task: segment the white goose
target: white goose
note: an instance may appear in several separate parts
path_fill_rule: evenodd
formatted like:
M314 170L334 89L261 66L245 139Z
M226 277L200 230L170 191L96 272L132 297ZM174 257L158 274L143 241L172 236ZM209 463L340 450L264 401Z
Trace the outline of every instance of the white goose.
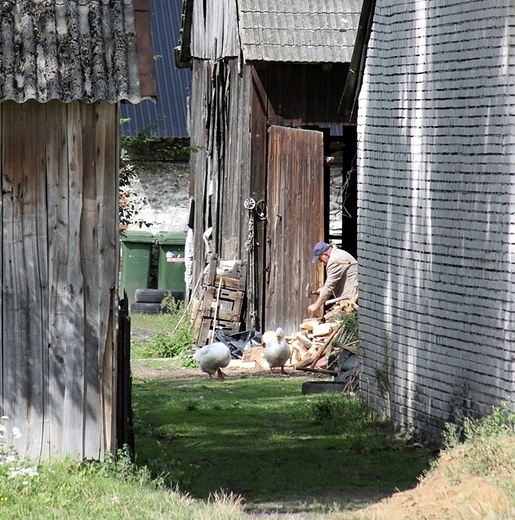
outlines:
M263 353L264 358L268 363L272 372L274 367L281 367L281 373L286 373L284 369L284 365L291 355L290 348L284 337L284 332L282 328L278 328L275 333L276 338L271 340L266 343Z
M213 374L217 373L217 377L220 379L224 379L228 376L220 369L227 367L229 365L231 358L230 348L222 342L216 342L199 348L193 356L202 371L208 373L211 379Z

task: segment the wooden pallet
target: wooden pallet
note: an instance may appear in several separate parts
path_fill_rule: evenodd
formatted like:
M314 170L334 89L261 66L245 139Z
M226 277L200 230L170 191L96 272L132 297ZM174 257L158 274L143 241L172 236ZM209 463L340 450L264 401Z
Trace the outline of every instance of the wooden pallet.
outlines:
M241 327L243 306L245 297L245 276L241 272L239 278L228 276L221 276L216 273L216 259L212 259L206 272L200 298L198 303L194 323L194 329L197 334L197 346L203 346L209 343L216 329L224 329L234 331L239 331Z

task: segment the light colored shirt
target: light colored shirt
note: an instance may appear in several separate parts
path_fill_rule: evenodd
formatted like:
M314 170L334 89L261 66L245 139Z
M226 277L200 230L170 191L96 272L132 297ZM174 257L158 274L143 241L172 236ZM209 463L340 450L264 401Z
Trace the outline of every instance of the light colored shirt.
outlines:
M326 280L324 285L320 291L320 296L325 300L342 297L352 299L357 292L357 286L358 282L357 273L357 260L349 253L334 246L333 245L329 259L326 265Z

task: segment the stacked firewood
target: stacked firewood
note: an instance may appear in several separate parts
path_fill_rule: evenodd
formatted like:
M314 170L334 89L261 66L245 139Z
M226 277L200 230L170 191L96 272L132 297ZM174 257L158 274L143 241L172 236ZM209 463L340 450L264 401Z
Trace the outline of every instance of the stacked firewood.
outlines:
M357 296L351 300L347 299L337 299L322 318L304 320L300 327L300 331L290 337L290 345L292 352L291 362L295 369L330 373L336 375L336 371L330 369L328 361L332 355L333 359L343 347L356 355L357 351L357 340L348 335L342 320L340 320L342 313L351 313L358 310Z
M329 362L330 359L334 360L343 348L356 355L358 347L356 338L345 329L344 322L341 318L342 313L351 313L357 310L357 298L353 300L342 300L334 303L330 310L321 318L313 318L304 320L300 326L300 330L285 337L290 347L291 357L286 366L290 366L296 370L323 373L336 376L338 372L337 368ZM275 338L275 331L268 331L262 334L262 347L255 347L245 351L242 360L248 362L252 361L265 370L269 366L263 357L263 349L267 341Z
M286 338L289 343L291 351L291 363L295 369L306 368L315 368L321 359L329 356L331 346L331 342L341 329L341 326L335 322L322 322L318 320L311 319L303 322L300 327L300 331Z

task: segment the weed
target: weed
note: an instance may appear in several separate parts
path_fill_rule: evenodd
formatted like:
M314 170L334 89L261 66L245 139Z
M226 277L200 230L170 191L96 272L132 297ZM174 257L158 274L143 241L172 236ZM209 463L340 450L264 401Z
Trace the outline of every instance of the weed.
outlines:
M394 364L391 347L391 341L389 335L386 334L384 340L384 356L382 366L374 368L374 373L378 387L379 393L385 402L385 414L387 419L391 419L392 415L392 404L391 400L392 382L394 379Z
M9 418L3 415L0 420L0 480L3 483L0 495L2 499L7 496L21 492L23 487L27 486L31 479L38 476L38 470L36 464L28 459L21 459L18 454L13 445L7 444L6 439L7 430L4 424ZM22 436L17 427L13 427L11 432L14 439L18 439Z
M133 354L144 358L177 358L180 362L180 366L187 367L197 366L192 357L192 350L195 344L195 338L191 331L191 319L188 311L184 309L183 304L175 300L171 295L166 295L161 304L164 312L160 315L151 316L147 316L147 321L151 321L155 322L150 326L154 329L160 329L149 340L143 341L135 341L132 346Z
M196 411L199 409L199 405L198 402L194 401L187 401L185 404L185 408L186 410L192 412L192 411Z

